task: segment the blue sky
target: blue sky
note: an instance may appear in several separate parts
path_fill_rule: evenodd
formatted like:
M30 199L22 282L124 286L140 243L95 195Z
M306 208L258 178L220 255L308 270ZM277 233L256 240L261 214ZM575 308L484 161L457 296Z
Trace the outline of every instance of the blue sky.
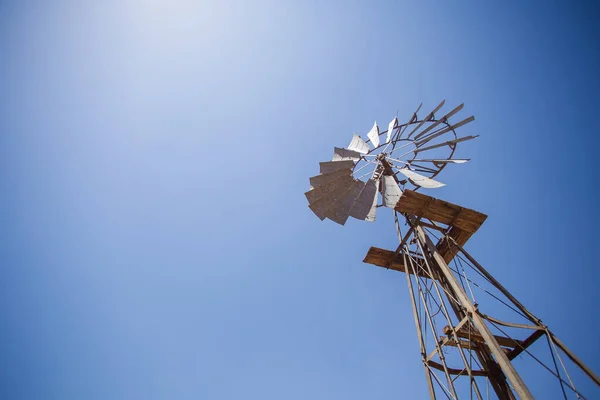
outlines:
M0 397L10 399L305 399L425 398L427 394L404 276L361 263L369 246L396 247L392 213L383 211L374 225L352 220L344 227L318 220L306 206L307 178L318 173L318 162L330 159L333 146L345 146L354 131L365 134L374 122L410 115L421 101L427 111L444 99L450 107L465 102L465 112L477 117L463 132L482 135L458 151L472 162L446 169L440 177L448 186L428 193L484 212L490 216L467 248L596 371L600 371L597 311L596 227L600 221L595 195L598 140L596 116L600 104L598 12L595 7L565 2L507 2L495 5L478 2L377 2L257 1L253 2L143 1L79 3L63 1L0 2L0 285ZM543 399L559 395L533 379L529 386ZM583 383L582 392L599 394L596 388Z

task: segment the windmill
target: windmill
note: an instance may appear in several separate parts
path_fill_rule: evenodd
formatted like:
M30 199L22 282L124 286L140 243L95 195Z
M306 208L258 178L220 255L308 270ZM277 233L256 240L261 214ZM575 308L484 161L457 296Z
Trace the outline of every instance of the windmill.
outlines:
M543 322L534 315L488 272L463 246L488 217L477 211L423 194L418 190L444 187L436 176L449 165L467 163L468 159L454 158L458 143L476 139L474 135L458 136L456 130L475 120L472 116L451 124L450 119L463 109L462 104L438 118L438 114L445 105L443 100L433 111L419 118L422 103L407 121L392 120L383 132L375 123L364 139L355 133L346 148L335 147L332 160L320 163L320 174L310 178L310 190L305 193L310 208L321 220L328 219L342 225L351 217L365 221L373 222L380 207L392 208L399 244L394 251L371 246L363 262L405 273L426 380L431 398L488 398L492 392L499 399L534 399L525 379L533 365L539 365L556 383L557 394L565 398L586 399L576 387L567 367L573 367L600 386L600 378L561 342ZM525 374L516 369L520 366L526 369Z

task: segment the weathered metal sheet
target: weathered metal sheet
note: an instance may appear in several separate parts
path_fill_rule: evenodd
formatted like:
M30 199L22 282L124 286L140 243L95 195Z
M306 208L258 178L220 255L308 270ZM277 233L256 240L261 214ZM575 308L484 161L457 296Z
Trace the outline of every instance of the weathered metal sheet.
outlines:
M383 205L390 208L394 208L396 205L402 194L402 192L396 181L394 177L385 175L382 180L383 184L382 199L383 197Z
M324 184L316 187L304 193L309 203L313 203L319 200L323 197L327 195L331 192L335 190L341 185L346 185L352 182L353 178L349 175L345 175L339 177Z
M370 149L368 145L360 136L355 133L350 143L347 147L347 149L352 150L358 152L362 154L366 154L368 153Z
M376 207L378 192L378 182L372 179L366 182L361 192L350 211L350 216L360 220L375 221Z
M334 147L334 154L332 160L333 161L338 161L351 160L356 161L360 160L361 156L361 154L355 151L350 150L342 148Z
M326 217L326 212L336 201L342 195L348 190L349 186L353 184L354 180L350 177L342 177L335 181L339 183L331 190L326 193L321 197L317 200L309 204L309 208L322 220ZM317 190L324 187L322 186L313 190Z
M425 134L437 126L441 123L445 122L451 117L458 112L464 107L464 103L462 103L454 109L445 115L436 122L429 126L424 130L415 136L415 140L417 140L424 136Z
M328 173L315 176L309 178L309 181L312 188L315 188L323 185L333 181L343 176L349 176L353 173L351 169L342 169L334 171Z
M374 222L376 219L377 204L378 196L378 191L376 190L373 198L373 202L370 209L365 221L370 222ZM378 185L378 182L375 182L376 186Z
M423 138L416 143L417 147L421 146L426 143L452 130L458 129L460 127L467 124L467 123L471 122L475 119L473 115L470 117L465 119L453 125L440 130L441 131L434 132Z
M468 136L460 138L455 139L438 144L430 146L423 148L417 148L416 152L417 154L425 151L441 147L448 145L452 145L465 141L474 139L480 136L478 135L474 135L476 136Z
M386 143L389 143L391 139L394 130L398 125L398 118L396 117L389 123L388 127L386 139Z
M438 188L446 185L445 184L426 177L419 174L406 168L397 170L412 181L411 182L417 186L420 186L426 188Z
M407 123L406 123L402 129L402 130L398 136L401 137L407 129L410 124L417 120L418 116L417 115L420 110L422 106L422 104L421 102L417 109L411 116L411 117Z
M376 121L375 121L373 126L367 135L373 145L373 147L378 147L380 143L379 136L379 129L377 124Z
M408 139L409 138L417 131L421 128L423 124L431 119L432 119L436 112L437 112L442 108L445 103L444 99L439 105L422 120L408 135Z
M344 225L348 219L350 211L365 185L365 182L356 180L349 188L325 213L326 217L339 224Z
M336 161L320 162L320 173L323 174L331 172L342 169L350 169L354 168L354 161L350 160L345 160L343 161Z

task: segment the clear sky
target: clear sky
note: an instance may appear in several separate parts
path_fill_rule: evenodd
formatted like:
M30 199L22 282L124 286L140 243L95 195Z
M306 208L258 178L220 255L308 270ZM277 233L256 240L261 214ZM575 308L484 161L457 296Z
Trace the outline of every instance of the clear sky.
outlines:
M386 123L398 112L402 121L421 103L430 111L444 98L449 107L465 102L464 116L477 116L462 132L482 136L460 148L459 155L474 159L468 164L448 167L438 178L448 186L426 193L485 212L489 217L467 248L591 367L600 373L599 305L596 227L600 224L595 188L598 184L599 35L595 27L600 16L594 6L567 2L477 2L241 1L120 1L92 2L44 1L0 1L0 399L420 399L427 394L404 276L361 263L370 245L396 248L392 212L383 210L374 224L351 220L345 227L316 218L306 205L307 177L318 174L318 162L329 160L334 146L345 146L355 131L364 136L375 119ZM542 399L559 396L533 379L530 384ZM584 394L596 389L582 385Z

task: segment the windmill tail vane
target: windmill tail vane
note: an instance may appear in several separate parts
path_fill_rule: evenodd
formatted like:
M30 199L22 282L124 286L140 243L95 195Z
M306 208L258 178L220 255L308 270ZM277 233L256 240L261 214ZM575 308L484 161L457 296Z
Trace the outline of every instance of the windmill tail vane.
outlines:
M383 207L392 208L399 244L394 251L371 246L363 262L405 274L428 391L431 398L489 398L490 390L499 399L533 399L530 382L526 383L517 370L518 361L525 358L540 367L549 377L563 398L586 399L575 385L576 378L590 379L596 389L600 388L600 378L586 365L465 249L465 244L487 219L486 214L424 194L419 189L435 189L445 186L436 177L447 166L467 163L470 159L454 157L458 144L479 137L475 135L459 136L456 131L474 120L473 116L454 122L449 122L464 107L463 103L441 116L444 100L429 113L419 115L422 104L403 122L394 117L382 132L376 121L364 138L355 133L346 148L334 147L332 160L319 162L320 174L309 178L310 188L305 194L310 210L322 220L328 219L342 225L351 217L368 222L375 222L377 209ZM485 314L485 307L492 302L513 317L508 321ZM573 367L579 375L571 375L569 371Z

